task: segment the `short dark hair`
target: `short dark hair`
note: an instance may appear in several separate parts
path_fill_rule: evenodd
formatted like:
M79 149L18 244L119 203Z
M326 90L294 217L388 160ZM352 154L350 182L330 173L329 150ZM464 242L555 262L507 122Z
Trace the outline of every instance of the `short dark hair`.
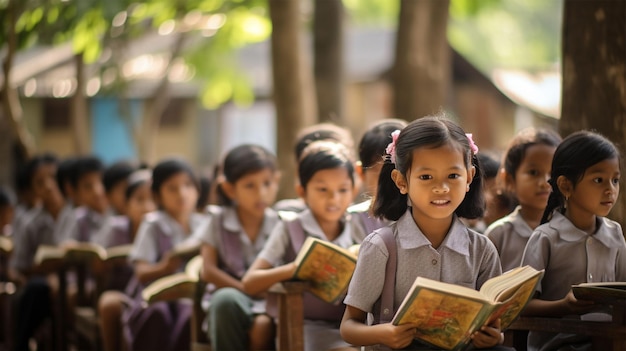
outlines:
M544 145L557 147L561 141L561 137L555 132L550 130L531 127L522 130L516 134L509 144L507 149L504 154L503 165L504 170L515 179L515 174L524 159L527 149L534 145Z
M296 143L294 147L294 153L297 163L299 161L305 148L313 142L323 140L328 140L340 143L346 146L346 147L352 154L354 147L354 140L349 130L345 128L332 123L320 123L303 128L296 136Z
M354 162L349 151L346 146L340 143L328 140L314 141L304 149L300 160L298 164L298 174L301 186L305 188L315 173L322 170L338 168L345 168L349 174L352 182L354 185Z
M269 169L272 171L277 171L277 161L274 154L262 146L253 144L244 144L233 148L227 153L222 163L222 172L225 179L230 183L234 183L244 176L264 169ZM231 206L232 202L224 193L219 185L217 191L219 204Z
M121 160L107 166L103 173L102 180L106 193L110 192L115 186L121 182L126 181L131 174L138 169L139 169L139 165L135 162L128 160Z
M76 188L81 180L85 175L90 173L97 172L102 173L104 170L104 166L102 162L98 157L94 156L83 156L77 158L74 165L74 171L69 173L69 181L72 187Z
M23 175L25 179L24 182L30 186L31 188L35 172L43 165L52 165L57 166L57 178L58 176L59 159L53 154L49 153L44 153L42 154L36 155L27 162L24 167Z
M179 173L187 173L198 190L198 182L196 174L188 163L182 159L178 158L169 158L158 163L154 168L152 172L152 182L151 189L153 193L158 194L162 185L171 177Z
M391 133L397 130L401 130L407 125L406 121L398 119L384 119L373 124L363 135L360 141L358 151L359 159L364 170L379 162L382 162L385 155L385 149L392 140Z

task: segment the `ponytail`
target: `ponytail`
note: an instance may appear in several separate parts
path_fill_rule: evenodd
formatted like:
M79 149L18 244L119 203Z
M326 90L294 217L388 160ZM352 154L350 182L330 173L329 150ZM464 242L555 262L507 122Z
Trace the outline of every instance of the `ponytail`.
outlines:
M552 191L549 196L546 207L543 214L540 224L544 224L551 220L553 213L555 209L563 209L564 207L563 196L558 187L555 179L550 179L549 182L552 188Z
M395 168L395 165L389 160L385 160L381 170L378 182L378 186L376 196L374 197L373 210L374 216L378 218L384 218L388 220L395 221L399 219L406 211L408 207L407 202L408 198L407 194L402 194L391 177L392 172Z

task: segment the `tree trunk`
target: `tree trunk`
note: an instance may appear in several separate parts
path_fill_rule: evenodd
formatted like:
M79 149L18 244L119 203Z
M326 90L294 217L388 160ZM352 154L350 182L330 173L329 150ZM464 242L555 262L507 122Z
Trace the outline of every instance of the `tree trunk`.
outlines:
M76 90L71 101L71 124L74 137L75 153L79 155L84 155L91 152L90 138L88 137L91 135L88 120L89 114L87 105L85 66L82 54L79 54L74 56L76 72Z
M395 63L392 72L392 81L394 92L394 111L396 116L410 121L414 119L435 113L443 108L451 74L450 51L446 34L449 6L449 0L402 0L401 2L396 43Z
M324 122L329 121L340 123L343 117L342 103L343 97L343 24L344 8L341 0L314 1L314 23L313 27L314 41L314 71L319 121Z
M294 137L301 128L313 122L315 114L315 110L311 104L312 96L310 69L306 64L302 50L300 30L301 26L300 21L299 0L269 0L269 7L273 28L271 38L271 48L274 86L273 93L276 111L277 143L277 154L280 168L283 174L278 197L282 199L294 196L295 171L293 146L295 141Z
M19 10L15 1L9 1L6 9L7 13L8 23L7 28L8 28L5 59L3 63L3 69L4 79L1 94L2 105L4 116L9 122L9 124L16 138L20 152L26 158L32 156L35 151L35 147L32 135L25 127L22 120L22 116L23 112L20 103L18 93L11 80L11 73L14 57L17 50L17 38L15 30L16 21L19 15Z
M566 0L564 4L562 39L563 50L562 83L562 108L559 126L560 133L564 136L581 129L594 129L607 137L617 144L622 155L626 154L626 32L625 28L626 18L626 1L603 0L589 1ZM622 224L626 218L626 196L621 195L610 216ZM625 189L625 177L621 177L621 188Z
M174 61L180 56L186 37L186 33L180 33L173 45L168 65L158 86L150 98L144 104L141 118L139 123L137 123L133 133L138 147L139 159L150 164L155 164L157 160L156 151L157 138L162 116L171 99L169 77Z

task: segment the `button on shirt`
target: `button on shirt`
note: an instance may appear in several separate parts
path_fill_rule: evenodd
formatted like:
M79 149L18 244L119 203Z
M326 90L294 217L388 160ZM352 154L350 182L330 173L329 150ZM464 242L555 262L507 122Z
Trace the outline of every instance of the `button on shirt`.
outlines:
M460 285L478 290L486 280L501 274L501 267L496 248L485 236L467 228L455 215L451 228L440 246L436 250L415 223L410 209L395 223L391 224L397 244L397 267L394 294L394 309L396 310L408 292L415 279L419 276L444 282ZM377 321L380 311L373 309L374 305L380 298L383 287L388 251L377 230L365 239L360 248L359 258L344 303L373 314Z

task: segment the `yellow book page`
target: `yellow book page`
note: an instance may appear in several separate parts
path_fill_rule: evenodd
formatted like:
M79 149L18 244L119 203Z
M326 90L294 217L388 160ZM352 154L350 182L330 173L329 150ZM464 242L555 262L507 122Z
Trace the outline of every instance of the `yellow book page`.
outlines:
M446 294L426 289L420 289L417 294L414 303L410 305L397 324L415 323L418 325L416 333L416 337L439 347L447 349L452 349L469 336L468 331L483 308L484 303L479 301Z
M332 248L328 248L323 244L315 242L309 250L308 254L303 258L295 275L296 279L311 281L312 283L309 291L323 300L331 303L342 297L348 286L355 267L355 259L340 252Z
M487 324L499 318L501 319L501 329L504 330L514 321L525 306L534 293L539 276L526 282L513 292L513 294L499 306L491 315Z

